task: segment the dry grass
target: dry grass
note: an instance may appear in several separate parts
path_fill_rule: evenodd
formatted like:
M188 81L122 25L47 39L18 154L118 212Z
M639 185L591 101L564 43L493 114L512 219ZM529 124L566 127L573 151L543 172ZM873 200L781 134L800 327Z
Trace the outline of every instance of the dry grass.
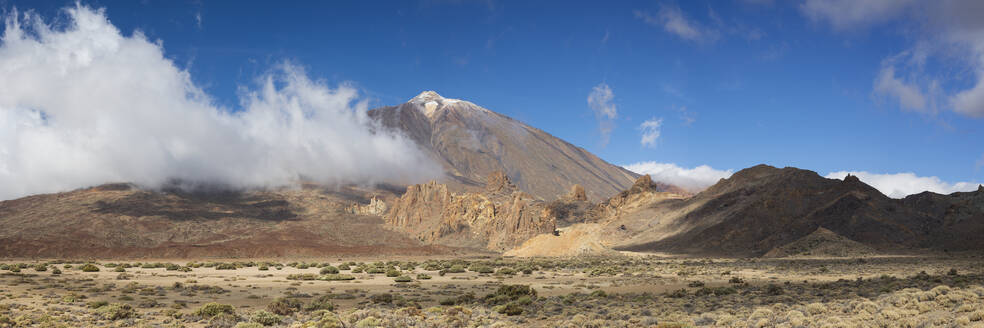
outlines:
M0 266L0 327L476 327L854 327L924 327L951 326L984 327L984 280L980 258L901 258L764 260L704 259L617 257L516 259L498 258L403 260L275 262L245 261L168 263L95 263L99 272L83 272L82 263L10 261ZM126 280L117 280L119 273L109 268L125 268ZM344 275L354 280L323 279L335 275ZM309 274L315 280L288 280ZM386 276L387 271L399 271L398 279ZM57 267L63 271L57 276L50 271Z

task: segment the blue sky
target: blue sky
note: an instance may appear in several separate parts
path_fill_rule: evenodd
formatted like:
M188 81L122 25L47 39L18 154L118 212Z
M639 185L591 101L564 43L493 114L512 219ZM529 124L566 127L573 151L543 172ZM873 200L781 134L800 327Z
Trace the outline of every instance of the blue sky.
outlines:
M824 175L834 172L863 172L876 177L910 172L916 177L935 177L951 192L957 182L968 182L962 189L984 179L984 91L976 92L984 59L983 28L975 23L984 13L973 1L942 1L930 4L907 1L660 1L570 2L526 1L367 1L277 4L247 1L83 1L83 5L105 9L105 17L127 37L138 31L161 44L164 56L189 74L191 81L223 108L240 109L244 90L284 61L303 68L312 79L355 88L371 107L401 103L424 90L434 90L446 97L463 99L518 119L582 147L617 165L645 162L671 163L685 170L704 164L719 170L735 170L761 163L806 168ZM64 10L74 2L0 1L5 10L33 11L53 25L72 20ZM593 108L588 100L594 89L611 95ZM614 109L614 115L597 113L598 108Z

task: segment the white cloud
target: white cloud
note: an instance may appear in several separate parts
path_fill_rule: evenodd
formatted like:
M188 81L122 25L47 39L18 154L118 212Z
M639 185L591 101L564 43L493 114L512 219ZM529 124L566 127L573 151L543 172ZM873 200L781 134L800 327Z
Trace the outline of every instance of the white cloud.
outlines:
M663 4L654 16L647 12L639 10L633 12L635 17L650 25L661 27L667 32L675 35L685 40L699 42L711 42L716 41L719 36L717 31L703 26L696 22L691 20L684 16L679 7Z
M890 64L885 64L882 68L874 83L874 92L879 95L885 96L897 101L900 106L904 109L922 112L927 111L927 102L926 97L922 92L917 85L906 83L895 76L895 68Z
M984 72L978 73L980 76L976 84L970 89L961 91L953 96L952 99L954 110L967 116L976 117L984 117Z
M830 24L834 29L843 30L871 24L880 23L901 16L915 1L913 0L807 0L800 5L800 10L813 21L824 21Z
M614 94L611 88L605 83L601 83L593 88L586 99L589 106L595 114L596 118L599 122L599 130L601 134L603 144L607 144L609 139L610 134L614 127L614 120L617 116L617 110L616 106L613 102Z
M655 147L658 140L661 134L662 118L653 118L643 122L639 127L641 131L641 139L640 141L641 145L648 147Z
M876 92L889 93L900 101L900 105L904 110L935 111L936 99L957 113L971 117L984 117L984 19L984 2L977 0L951 0L929 1L899 0L808 0L799 7L802 13L814 21L828 23L835 30L846 31L894 21L900 21L908 39L914 40L912 47L891 58L891 62L906 56L908 60L892 64L893 74L887 74L884 65L875 81ZM974 84L962 91L953 87L945 91L940 85L963 85L964 75L946 75L946 72L961 71L973 72ZM922 71L927 60L936 60L941 64L943 73L933 74ZM907 84L894 77L894 73L906 68L912 72ZM921 103L925 109L915 108ZM921 91L923 101L917 96Z
M937 177L933 176L929 177L921 177L911 173L881 174L871 173L863 171L840 171L827 174L826 177L833 179L843 179L849 173L857 177L863 182L870 185L889 197L896 198L902 198L908 195L929 191L942 194L948 194L960 191L973 191L977 189L979 183L964 182L950 183L943 181Z
M671 163L660 163L652 161L648 162L643 162L622 166L629 170L639 174L648 174L656 181L675 185L691 192L698 192L716 183L721 179L728 178L733 174L733 170L717 170L705 165L698 166L690 169L681 167Z
M140 31L124 37L101 11L78 5L66 9L69 19L63 28L48 26L38 15L13 12L6 17L0 52L0 200L37 193L54 192L111 182L125 181L153 187L177 180L194 184L218 184L233 187L264 187L292 185L302 178L324 183L370 183L376 181L401 181L437 175L440 171L407 138L384 130L366 115L367 102L360 99L356 89L347 85L333 87L307 77L302 68L284 63L259 80L253 89L244 88L240 109L232 110L217 107L207 94L192 82L189 72L176 67L165 55L160 42L149 41Z

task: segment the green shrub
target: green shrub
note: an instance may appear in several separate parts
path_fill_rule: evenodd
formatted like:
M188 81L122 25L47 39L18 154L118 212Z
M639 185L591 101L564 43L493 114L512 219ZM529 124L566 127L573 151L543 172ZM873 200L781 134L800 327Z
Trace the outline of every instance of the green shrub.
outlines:
M420 280L427 280L433 278L427 274L421 273L417 275L417 279Z
M282 315L290 315L300 310L303 304L297 299L281 297L276 299L267 306L267 309L271 312L275 314Z
M136 314L130 305L121 303L114 303L102 306L96 309L96 312L98 316L105 320L118 320L130 318L135 316Z
M125 268L121 266L117 266L116 268L115 266L114 272L126 272Z
M87 305L89 308L94 309L99 308L103 306L109 305L110 304L106 301L90 301L92 302L88 302Z
M476 264L469 267L469 271L481 273L485 274L492 273L494 272L493 268L489 266L485 265L482 265Z
M235 265L231 263L221 263L217 265L214 266L215 270L235 270L237 269L236 265Z
M192 313L195 315L205 318L211 318L217 316L221 314L234 314L235 310L232 305L223 304L211 302L204 305Z
M365 269L365 273L371 274L375 274L386 273L386 270L383 269L378 267L369 267Z
M527 297L531 299L536 297L537 293L534 289L527 285L502 285L493 293L485 296L484 301L485 299L486 304L493 305L499 305L518 300L522 297Z
M401 275L403 273L399 270L395 269L390 269L386 271L385 274L388 277L397 277Z
M61 270L56 267L57 268L53 268L51 274L54 275L59 275L63 272Z
M455 265L453 265L449 268L445 270L448 273L463 273L465 272L465 268L463 265L457 264Z
M340 270L349 270L351 269L349 264L348 264L342 263L344 264L340 264L337 268Z
M47 270L47 266L44 264L39 264L34 267L35 271L40 272L48 271Z
M291 274L286 277L286 279L291 280L317 280L319 277L319 275L311 273L304 273L302 274Z
M265 265L260 265L258 268L258 270L263 271L268 271L269 269L269 267Z
M323 275L328 274L337 274L339 273L339 269L333 266L329 266L331 265L321 268L320 273L321 274Z
M400 283L412 282L413 280L411 277L407 276L404 275L404 276L395 277L394 280L395 282Z
M283 317L273 313L262 310L256 312L251 316L250 321L256 323L260 324L264 326L270 326L278 324L283 320Z
M511 275L515 274L516 271L512 268L508 267L503 267L499 269L497 273L499 274L506 275Z
M210 318L207 323L206 328L220 328L233 327L237 326L240 320L236 315L227 313L222 313Z
M325 274L327 275L323 275L318 279L322 280L329 281L339 281L354 280L355 278L354 276L345 274Z
M87 263L87 264L82 265L79 269L84 272L97 272L101 270L95 265L91 263Z
M333 311L335 307L331 301L334 295L322 295L316 299L304 306L304 311L309 312L319 311L320 310Z

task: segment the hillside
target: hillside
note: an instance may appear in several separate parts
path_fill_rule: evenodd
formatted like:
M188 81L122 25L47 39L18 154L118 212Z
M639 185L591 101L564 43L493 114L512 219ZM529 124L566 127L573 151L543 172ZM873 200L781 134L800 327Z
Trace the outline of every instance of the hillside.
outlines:
M0 203L0 253L0 257L138 257L147 258L311 256L338 255L401 254L405 255L446 254L455 250L444 247L425 245L416 240L384 228L383 220L379 216L353 214L357 204L372 202L371 194L383 198L395 198L394 194L379 188L371 192L354 188L332 190L311 186L297 190L191 193L176 191L156 191L142 190L126 184L116 184L62 193L32 196Z
M795 168L778 168L760 165L741 171L687 200L655 203L630 215L635 218L644 217L650 220L617 219L610 223L626 227L630 236L616 245L615 249L738 256L759 256L777 247L788 244L812 233L822 227L848 239L885 251L908 249L967 250L982 249L984 241L976 237L984 226L984 191L946 195L927 193L911 196L901 200L890 198L852 176L840 180L823 178L814 172Z

